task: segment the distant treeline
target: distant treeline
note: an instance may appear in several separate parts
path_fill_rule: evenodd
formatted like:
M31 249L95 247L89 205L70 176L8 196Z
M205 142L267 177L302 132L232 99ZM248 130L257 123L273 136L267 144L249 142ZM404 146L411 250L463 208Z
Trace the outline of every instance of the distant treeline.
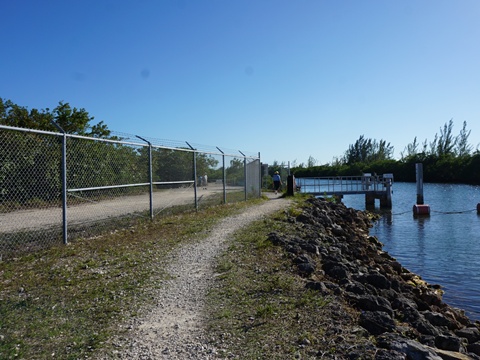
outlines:
M194 163L197 174L208 174L209 179L223 179L223 170L218 166L219 160L209 154L197 152L194 159L191 152L184 148L170 148L154 147L150 155L148 146L135 146L121 142L121 138L112 135L106 124L102 122L92 124L93 119L84 108L78 109L67 103L61 102L53 109L30 109L0 98L0 125L60 133L55 124L59 125L68 135L75 135L67 138L67 182L69 188L83 188L144 183L149 183L149 174L151 170L154 181L161 182L190 181L194 179ZM44 202L52 203L60 198L62 181L61 174L62 154L61 137L48 134L0 130L0 213L4 203L23 205ZM226 179L244 179L244 165L242 159L232 158L225 171ZM137 188L130 187L120 190L124 192L134 192ZM99 190L94 194L103 194ZM94 138L98 141L83 138ZM99 141L103 139L110 141Z
M393 173L395 181L412 182L416 181L415 163L423 163L424 182L480 184L480 153L478 149L473 150L473 146L468 143L469 132L466 127L468 125L464 121L462 129L457 136L453 136L453 120L451 120L440 129L440 134L435 134L434 140L430 142L425 141L421 144L417 142L417 138L410 144L406 146L399 160L393 159L393 148L390 144L383 140L378 141L366 138L362 135L345 153L342 157L329 164L317 165L314 158L310 157L307 164L292 167L292 173L297 177L348 176L355 176L364 173L374 173L378 174Z
M96 124L90 124L94 119L85 109L72 107L68 103L60 102L53 110L47 109L32 109L30 110L26 107L18 105L9 100L0 98L0 124L9 126L48 131L58 132L58 130L52 122L54 122L62 128L67 134L106 138L110 137L110 131L107 126L102 120Z

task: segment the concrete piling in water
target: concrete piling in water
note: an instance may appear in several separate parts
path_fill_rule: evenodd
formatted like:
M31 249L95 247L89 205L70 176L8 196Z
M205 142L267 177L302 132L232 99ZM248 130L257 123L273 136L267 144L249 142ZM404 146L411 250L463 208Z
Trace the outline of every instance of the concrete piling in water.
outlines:
M413 207L413 211L414 215L422 215L426 216L430 215L430 209L429 205L425 204L424 205L423 186L423 163L416 163L416 176L417 196L416 203Z

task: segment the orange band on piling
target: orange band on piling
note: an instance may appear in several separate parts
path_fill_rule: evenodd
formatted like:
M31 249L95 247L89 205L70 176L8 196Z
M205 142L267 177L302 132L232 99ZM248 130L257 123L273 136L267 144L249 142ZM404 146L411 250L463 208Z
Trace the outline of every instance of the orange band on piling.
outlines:
M420 205L421 204L415 204L413 207L413 211L415 215L429 215L430 213L430 209L429 205L424 204Z

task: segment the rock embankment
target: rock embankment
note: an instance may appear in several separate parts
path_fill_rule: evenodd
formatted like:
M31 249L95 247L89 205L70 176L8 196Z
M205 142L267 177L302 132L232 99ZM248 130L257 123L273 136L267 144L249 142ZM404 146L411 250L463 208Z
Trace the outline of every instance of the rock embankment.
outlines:
M469 319L462 310L451 307L442 300L441 286L428 284L417 275L407 270L394 258L382 249L382 243L368 233L372 220L369 214L321 199L308 199L311 206L305 207L300 215L288 219L298 226L298 236L289 236L278 233L270 233L270 240L276 245L283 246L290 255L299 272L305 279L307 287L340 300L355 312L358 325L365 329L363 336L371 339L369 354L375 354L375 359L480 359L480 324ZM363 358L361 354L351 353L352 358Z

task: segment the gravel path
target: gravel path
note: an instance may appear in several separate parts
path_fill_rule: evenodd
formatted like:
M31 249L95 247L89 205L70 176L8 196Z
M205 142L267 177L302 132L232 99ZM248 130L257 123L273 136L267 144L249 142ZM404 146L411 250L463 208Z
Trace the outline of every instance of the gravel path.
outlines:
M209 287L213 284L214 272L214 259L227 247L230 236L237 230L252 222L288 206L289 200L280 198L275 195L269 195L274 197L259 206L250 207L241 214L223 219L212 231L209 237L198 243L187 245L179 249L167 260L169 265L167 270L172 276L172 280L166 281L156 296L157 306L141 319L135 319L131 326L131 331L128 338L119 338L114 341L115 349L111 354L105 355L102 359L209 359L218 358L217 349L211 347L208 343L208 338L202 326L204 322L203 311L205 296Z
M118 217L138 212L149 210L150 202L149 193L141 195L120 196L110 199L106 199L99 201L87 201L80 205L70 205L70 199L74 195L70 194L67 212L68 216L68 224L71 226L105 219ZM11 233L21 231L44 229L54 226L62 226L62 207L56 208L33 209L16 211L4 213L0 213L0 233ZM157 213L171 206L189 204L194 205L195 200L193 187L184 187L186 188L171 189L154 192L153 197L154 212ZM210 184L207 189L197 189L197 198L199 202L208 197L223 192L223 185L219 184ZM242 188L230 186L226 190L229 192L242 190Z

